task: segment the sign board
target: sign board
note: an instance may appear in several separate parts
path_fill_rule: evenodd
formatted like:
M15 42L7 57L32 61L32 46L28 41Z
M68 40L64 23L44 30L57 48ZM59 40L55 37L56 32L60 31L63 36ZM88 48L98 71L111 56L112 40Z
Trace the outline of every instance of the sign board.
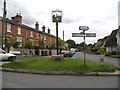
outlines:
M83 33L72 33L72 37L83 37L84 36ZM96 37L96 33L85 33L85 37Z
M83 34L79 33L72 33L72 37L83 37Z
M86 35L86 37L96 37L96 33L85 33Z
M88 30L90 28L87 26L81 26L80 25L79 30Z

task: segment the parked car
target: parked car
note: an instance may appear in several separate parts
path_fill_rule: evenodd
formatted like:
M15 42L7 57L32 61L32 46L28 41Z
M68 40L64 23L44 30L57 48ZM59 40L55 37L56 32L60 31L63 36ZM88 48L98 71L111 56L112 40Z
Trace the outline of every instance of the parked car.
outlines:
M0 48L0 60L4 61L5 60L13 61L16 60L16 55L15 55L11 53L6 53L5 51Z
M69 51L65 50L63 50L59 53L62 54L65 56L63 57L72 57L73 55L73 53Z

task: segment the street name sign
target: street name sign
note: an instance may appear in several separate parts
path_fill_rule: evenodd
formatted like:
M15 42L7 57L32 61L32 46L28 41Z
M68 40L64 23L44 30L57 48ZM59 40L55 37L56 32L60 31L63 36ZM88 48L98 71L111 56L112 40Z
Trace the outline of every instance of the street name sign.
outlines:
M96 33L85 33L85 36L88 37L96 37Z
M72 37L83 37L84 35L83 33L72 33ZM96 37L96 33L86 33L85 32L85 37Z
M72 37L83 37L83 34L79 33L72 33Z
M81 26L80 25L79 30L88 30L90 28L87 26Z

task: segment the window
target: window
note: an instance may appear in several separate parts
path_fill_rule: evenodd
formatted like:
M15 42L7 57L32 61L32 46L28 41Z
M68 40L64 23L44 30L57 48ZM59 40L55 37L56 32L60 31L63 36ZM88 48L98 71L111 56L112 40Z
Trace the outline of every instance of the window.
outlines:
M44 34L44 41L46 41L46 36Z
M31 30L30 35L30 37L33 37L33 32Z
M36 38L39 38L39 33L36 33Z
M29 40L33 43L31 44L34 45L34 40L32 39Z
M20 42L20 47L22 47L22 37L17 37L17 42Z
M26 38L28 38L27 32L27 28L26 31Z
M18 27L18 34L21 35L21 27Z
M11 24L7 23L7 32L11 32Z

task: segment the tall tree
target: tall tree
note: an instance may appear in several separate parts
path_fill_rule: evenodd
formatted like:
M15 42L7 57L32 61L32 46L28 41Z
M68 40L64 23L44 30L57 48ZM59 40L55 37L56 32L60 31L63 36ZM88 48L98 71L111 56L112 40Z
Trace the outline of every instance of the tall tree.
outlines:
M69 50L71 48L75 48L76 46L76 44L74 40L68 39L70 40L65 41L68 43Z

